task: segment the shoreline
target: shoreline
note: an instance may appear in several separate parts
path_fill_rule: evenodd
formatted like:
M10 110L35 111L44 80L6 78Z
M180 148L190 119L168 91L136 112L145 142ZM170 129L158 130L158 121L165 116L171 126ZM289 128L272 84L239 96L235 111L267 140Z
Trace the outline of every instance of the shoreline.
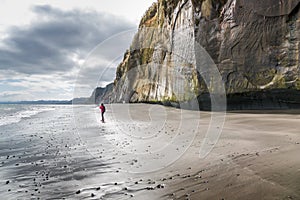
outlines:
M211 152L204 158L199 158L199 151L209 128L212 112L202 111L183 110L158 105L140 104L107 104L106 123L101 123L99 109L95 106L58 106L56 110L46 111L25 119L18 123L4 126L0 133L2 137L2 148L0 152L2 179L0 184L3 197L8 199L21 198L30 198L103 199L231 199L287 199L300 199L300 161L299 157L300 147L299 121L300 115L296 113L290 114L277 114L226 113L226 119L220 137Z

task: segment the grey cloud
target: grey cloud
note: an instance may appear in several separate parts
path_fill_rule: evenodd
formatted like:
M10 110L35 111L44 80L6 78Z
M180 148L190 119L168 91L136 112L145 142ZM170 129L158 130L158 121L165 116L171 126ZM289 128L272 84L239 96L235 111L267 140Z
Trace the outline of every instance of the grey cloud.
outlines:
M1 42L8 48L0 48L0 69L7 69L26 74L47 74L57 72L62 72L70 70L75 65L70 56L74 53L78 54L83 59L90 50L98 44L106 39L110 36L120 32L134 28L134 25L123 19L109 14L90 11L76 10L68 11L64 11L48 6L36 6L31 9L37 15L39 20L34 20L28 27L13 27L8 30L9 36ZM130 38L129 41L115 41L116 48L127 49L130 42ZM114 55L114 51L110 49L108 53L112 58L120 55Z
M106 86L102 83L112 82L115 77L116 71L116 69L114 68L105 68L101 66L97 67L96 65L95 68L82 68L77 77L76 84L89 86L92 89L99 86Z

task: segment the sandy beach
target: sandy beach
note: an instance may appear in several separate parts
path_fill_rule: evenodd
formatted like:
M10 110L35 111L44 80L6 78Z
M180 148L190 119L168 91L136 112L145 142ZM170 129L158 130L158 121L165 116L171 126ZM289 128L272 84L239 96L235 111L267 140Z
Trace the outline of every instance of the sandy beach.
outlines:
M166 181L167 189L163 192L166 199L270 199L300 199L300 184L299 180L300 172L300 163L299 154L300 150L299 139L299 115L295 114L278 114L278 111L271 114L264 114L262 111L250 114L244 113L227 113L226 120L220 139L210 154L204 159L198 159L199 140L195 139L194 143L184 156L169 169L170 173Z
M107 105L106 122L101 124L99 109L94 106L54 106L52 110L42 112L18 122L1 126L0 165L1 188L0 193L4 199L197 199L300 199L300 138L299 129L300 111L274 111L236 112L226 113L224 127L220 126L221 134L209 154L204 158L199 158L199 152L203 145L203 141L208 132L213 114L209 112L187 111L158 105L142 104L114 104Z

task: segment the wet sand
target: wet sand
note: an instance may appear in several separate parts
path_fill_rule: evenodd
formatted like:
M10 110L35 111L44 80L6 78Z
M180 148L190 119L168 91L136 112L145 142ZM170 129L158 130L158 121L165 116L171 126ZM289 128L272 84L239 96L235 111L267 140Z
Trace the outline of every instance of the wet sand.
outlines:
M263 111L255 113L227 113L225 123L220 137L213 149L206 158L199 158L199 150L209 127L211 113L207 112L183 111L177 109L164 107L157 105L117 105L107 105L106 122L101 124L99 110L92 106L78 106L74 107L62 106L54 111L45 112L15 124L2 126L0 133L0 191L3 199L221 199L300 199L300 123L300 112L281 112L267 113Z

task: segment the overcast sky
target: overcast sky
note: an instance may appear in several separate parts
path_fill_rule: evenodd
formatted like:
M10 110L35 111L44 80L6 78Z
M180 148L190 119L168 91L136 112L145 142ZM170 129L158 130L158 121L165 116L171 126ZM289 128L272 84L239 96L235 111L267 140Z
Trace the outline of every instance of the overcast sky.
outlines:
M75 96L88 96L96 86L102 86L114 80L115 70L125 51L129 47L133 35L136 31L139 21L146 10L155 0L128 0L124 1L118 0L53 0L49 1L39 0L1 0L0 15L0 101L8 101L50 99L68 100L74 98L74 88L76 88Z

